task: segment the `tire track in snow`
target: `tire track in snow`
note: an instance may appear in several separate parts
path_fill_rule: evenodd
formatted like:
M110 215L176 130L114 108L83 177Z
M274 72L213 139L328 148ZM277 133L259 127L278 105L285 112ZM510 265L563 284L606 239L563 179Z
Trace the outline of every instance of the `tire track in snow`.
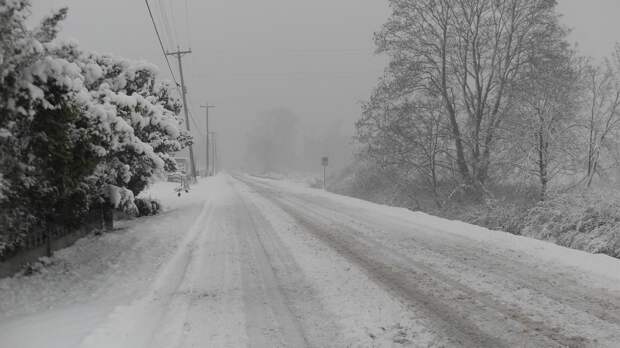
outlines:
M299 205L310 206L320 209L327 218L351 231L351 225L355 226L355 233L366 239L370 238L379 244L393 249L412 251L406 256L421 263L447 279L461 283L481 294L481 299L490 298L502 308L508 308L508 317L526 323L529 330L537 334L543 334L570 345L591 344L598 346L616 347L620 339L620 299L617 292L597 288L596 284L580 278L581 272L575 272L569 268L546 268L547 264L536 264L520 252L488 250L482 245L462 236L449 234L433 226L417 225L397 218L386 220L377 228L375 213L367 215L365 210L356 210L339 202L314 196L301 194L297 196ZM280 192L267 185L258 184L280 197Z
M372 280L385 288L388 292L404 301L418 315L422 313L424 317L431 320L436 328L442 332L438 336L447 336L447 340L456 346L467 347L494 347L507 346L506 342L485 333L470 321L464 319L460 313L456 313L433 295L421 289L416 280L420 273L405 268L390 260L386 260L385 255L378 257L376 252L372 251L370 246L351 239L347 239L334 235L329 226L324 226L304 216L287 204L277 201L278 206L299 223L304 229L324 242L351 262L364 270Z
M534 289L538 293L556 302L568 305L575 310L583 312L603 322L612 323L620 327L620 293L613 293L605 290L597 289L595 285L581 282L567 273L562 273L542 268L538 265L533 266L522 258L520 254L512 255L487 249L473 245L471 240L464 240L464 243L469 242L466 246L450 244L448 240L441 237L445 232L433 226L425 225L412 226L396 221L391 221L390 228L400 231L406 230L415 232L415 238L410 238L409 244L417 250L421 248L444 258L450 258L457 254L463 256L458 263L478 270L487 274L492 274L519 287ZM337 214L343 218L350 220L355 218L357 224L367 230L374 230L371 217L352 211L340 203L329 201L330 205L334 207L331 214ZM308 201L317 206L326 203L314 197L303 197L304 201ZM502 273L497 270L498 258L510 259L509 263L502 263Z
M177 318L175 327L184 334L172 347L201 347L207 345L215 347L237 347L249 345L246 331L238 329L245 327L245 316L243 312L241 278L241 265L239 243L234 233L231 233L232 222L236 213L236 207L229 201L228 196L219 201L206 228L208 237L203 239L198 246L199 250L190 267L190 276L180 289L181 294L186 302L184 315Z
M288 304L264 244L259 235L259 231L270 227L261 222L256 221L247 204L242 199L237 198L241 207L243 207L242 211L237 211L235 231L241 244L241 253L244 258L242 265L245 311L247 315L246 329L251 347L307 347L308 343L300 324L293 314Z
M316 206L306 201L298 201L291 196L283 197L269 187L261 184L259 190L286 211L311 232L367 270L375 280L385 285L393 293L427 309L425 314L436 319L444 329L448 335L458 338L457 345L480 346L507 346L509 342L498 340L492 333L501 334L511 337L510 344L532 344L550 346L578 346L584 343L584 338L564 336L554 328L545 327L543 323L533 321L513 308L507 307L476 291L450 279L440 276L424 265L413 261L379 243L360 238L359 233L333 219L331 210L327 215L325 206ZM531 329L530 333L511 332L500 323L511 323L517 327L521 326L525 330ZM477 322L487 325L487 334L471 322ZM450 301L457 303L459 308L449 304Z
M245 207L250 217L254 222L256 235L271 266L284 301L291 314L295 316L295 320L298 324L300 333L304 335L306 345L318 347L335 347L338 343L342 344L342 339L338 326L333 320L334 314L326 310L311 282L308 280L288 246L280 238L274 228L263 213L259 206L260 202L255 201L256 197L249 192L247 186L231 178L228 183L234 187L238 201Z
M308 280L318 301L330 311L324 314L330 319L317 325L310 336L314 339L311 343L318 347L386 347L390 346L425 347L448 347L446 340L435 335L427 320L416 318L408 309L404 308L401 301L388 294L383 288L374 282L360 269L322 241L306 231L288 214L276 205L246 185L239 182L247 193L243 195L257 207L263 217L267 219L274 229L272 234L287 247L277 249L290 251L301 269L298 273ZM301 322L310 327L306 314ZM326 336L325 332L329 334L321 340L315 339L320 336ZM311 310L321 307L314 305ZM302 315L308 313L301 310Z
M83 340L81 346L87 348L104 348L108 347L123 348L132 348L147 347L157 330L186 274L194 249L196 241L201 236L202 228L212 211L212 206L209 201L205 201L201 212L185 235L176 252L158 274L151 286L146 297L138 299L126 306L119 306L110 314L104 324L99 327Z

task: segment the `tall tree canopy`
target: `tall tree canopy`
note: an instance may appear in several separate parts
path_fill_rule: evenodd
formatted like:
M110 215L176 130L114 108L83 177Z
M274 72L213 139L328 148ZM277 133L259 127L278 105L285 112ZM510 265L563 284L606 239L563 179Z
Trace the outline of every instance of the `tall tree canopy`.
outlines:
M559 24L555 0L391 0L392 15L376 35L377 51L389 54L390 62L383 83L393 86L391 100L397 102L406 96L440 105L441 113L445 115L451 143L449 156L462 181L475 192L479 192L489 177L500 133L499 129L514 107L516 87L538 61L536 57L541 48L564 40L566 32Z

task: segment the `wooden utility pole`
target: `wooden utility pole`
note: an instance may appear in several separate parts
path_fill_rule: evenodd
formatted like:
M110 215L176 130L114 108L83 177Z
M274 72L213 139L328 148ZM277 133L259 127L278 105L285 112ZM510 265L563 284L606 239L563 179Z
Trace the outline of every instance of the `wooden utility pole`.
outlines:
M219 166L218 154L217 149L217 138L215 133L214 132L213 145L213 162L214 174L216 171L216 162Z
M216 173L216 166L217 154L216 145L217 143L216 132L211 132L211 146L212 152L211 156L213 165L212 164L213 171L213 175L217 174Z
M210 137L209 126L209 109L211 108L215 108L215 106L213 105L209 105L207 102L206 105L201 105L200 107L205 109L206 113L206 172L205 176L210 176L210 146L209 141Z
M178 62L181 84L181 90L186 127L187 131L190 132L190 125L188 107L186 97L187 92L186 87L184 81L183 69L182 64L182 57L183 55L191 53L191 50L181 51L179 47L177 47L177 51L164 53L168 56L169 54L177 57ZM189 149L190 157L191 174L195 182L197 176L196 171L196 167L194 159L193 146L190 145Z

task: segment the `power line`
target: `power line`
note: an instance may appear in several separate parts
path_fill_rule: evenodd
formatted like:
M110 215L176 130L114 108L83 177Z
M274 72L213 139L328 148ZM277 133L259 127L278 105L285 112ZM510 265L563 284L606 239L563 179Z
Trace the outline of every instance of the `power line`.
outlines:
M171 25L175 40L178 45L180 41L180 38L178 34L177 25L175 17L174 6L168 1L165 2L168 4L168 9L166 12L169 10L171 21Z
M351 48L331 49L327 48L323 49L319 48L301 49L281 49L270 47L268 51L260 51L260 50L249 53L241 47L234 47L226 49L219 49L215 48L211 50L211 53L215 55L220 55L244 57L255 57L290 56L318 56L322 55L327 56L332 55L336 55L340 56L345 55L357 55L367 57L373 52L373 48Z
M188 0L185 0L185 12L186 22L185 20L186 26L186 33L188 42L188 46L191 50L191 42L190 23L190 19L188 7Z
M210 164L209 157L210 159L209 148L210 148L209 141L210 132L209 131L209 109L211 108L215 108L215 106L214 105L210 105L206 102L205 105L201 105L200 107L205 109L206 113L206 165L207 172L206 176L210 176Z
M182 87L177 81L168 58L169 55L174 54L174 52L167 52L165 48L153 16L151 8L147 0L145 1L150 16L163 54L179 95L185 99L186 95L189 100L189 94L184 85ZM174 41L173 33L170 29L170 24L166 13L166 9L162 0L159 0L158 2L163 24L164 24L164 31L168 36L171 41ZM184 108L186 112L186 121L188 130L189 132L189 123L193 124L193 125L197 131L201 128L198 124L191 109L184 99ZM179 64L181 64L180 59L180 54L190 53L191 51L180 52L176 52L179 60ZM193 157L192 150L190 147L190 155L193 163ZM187 0L186 3L186 15L189 11L187 9ZM195 164L192 164L192 166L195 172ZM189 36L189 25L187 25L188 31ZM174 33L176 33L175 29ZM198 131L199 135L200 131Z
M189 115L190 115L190 119L194 126L198 129L200 129L200 127L197 123L196 119L195 119L191 110L192 109L188 109ZM199 133L200 135L200 131L198 131Z
M202 134L202 132L198 130L201 129L194 115L193 114L192 109L188 106L189 120L197 130L197 134ZM190 91L186 88L185 90L185 94L188 101L187 105L195 105L193 99L192 99ZM192 60L192 56L190 54L190 60Z
M191 105L195 105L191 97L191 94L186 89L186 95L189 102L188 104ZM197 122L193 115L193 114L191 111L191 109L189 109L191 119L196 127L199 128L200 128L197 124Z
M165 55L175 55L178 61L178 65L181 82L181 95L183 103L185 116L186 126L188 132L190 132L189 115L189 110L187 102L186 91L187 91L184 79L182 61L182 56L191 53L191 50L181 51L179 47L177 47L177 51L171 52L164 52ZM196 164L195 166L193 147L191 144L189 147L190 161L192 169L192 176L195 181L196 179Z
M162 41L153 16L148 0L144 0L147 7L149 15L151 19L154 29L155 32L167 65L169 69L171 76L177 88L178 91L179 87L179 83L177 81L167 55Z
M173 35L170 24L167 14L167 10L165 6L165 3L161 0L158 1L160 13L164 29L170 41L169 43L171 47L173 47L175 43L179 43Z

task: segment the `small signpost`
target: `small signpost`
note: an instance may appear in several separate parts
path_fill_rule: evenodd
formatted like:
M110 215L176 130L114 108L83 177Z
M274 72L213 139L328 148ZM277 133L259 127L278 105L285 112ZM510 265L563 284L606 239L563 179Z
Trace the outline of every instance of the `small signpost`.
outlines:
M328 165L328 158L329 157L326 156L322 157L322 164L324 173L323 178L323 188L325 191L326 187L326 168Z

